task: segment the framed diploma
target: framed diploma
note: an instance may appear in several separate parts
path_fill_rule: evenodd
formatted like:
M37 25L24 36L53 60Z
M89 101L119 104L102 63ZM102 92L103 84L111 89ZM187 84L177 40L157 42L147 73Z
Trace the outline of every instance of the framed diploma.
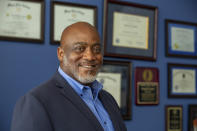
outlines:
M168 97L175 98L197 98L196 80L197 66L197 65L193 65L177 64L168 63Z
M84 5L72 3L61 2L53 1L51 4L51 44L59 44L62 32L68 26L74 23L81 21L87 22L94 26L97 26L97 8L96 6Z
M165 22L166 28L166 54L167 56L178 57L193 58L197 58L197 23L192 23L180 21L170 20L167 19Z
M104 27L103 31L104 37L103 35L104 41L104 56L119 57L130 58L135 59L152 60L156 60L156 56L157 22L157 15L158 9L155 7L148 6L135 4L134 3L130 3L114 0L107 0L105 1L104 16Z
M102 67L97 77L97 80L103 84L103 89L110 93L114 98L119 106L123 117L123 119L127 120L131 119L131 82L130 84L131 78L131 63L127 62L117 61L112 61L104 60L103 66Z
M157 105L159 102L159 72L157 68L143 67L136 67L135 72L135 82L136 100L136 105Z
M30 0L26 1L20 0L2 0L4 1L0 1L0 39L3 40L21 41L36 42L43 42L44 40L44 1L42 0Z
M164 108L166 108L166 131L183 131L183 109L181 105L168 105Z
M194 105L195 104L190 104L188 107L188 131L197 131L197 105L196 104Z

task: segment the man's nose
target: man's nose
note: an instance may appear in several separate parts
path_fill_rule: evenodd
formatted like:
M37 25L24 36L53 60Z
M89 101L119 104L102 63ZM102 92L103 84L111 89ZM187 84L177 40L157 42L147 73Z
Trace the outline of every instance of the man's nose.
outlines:
M95 60L95 55L91 49L92 48L87 48L85 52L84 51L84 56L83 57L88 60Z

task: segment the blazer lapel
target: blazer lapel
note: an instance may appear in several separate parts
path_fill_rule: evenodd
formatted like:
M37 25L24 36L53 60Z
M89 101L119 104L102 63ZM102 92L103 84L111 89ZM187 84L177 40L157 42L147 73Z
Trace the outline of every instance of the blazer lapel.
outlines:
M109 99L110 98L106 97L106 94L105 96L102 90L99 94L99 98L102 103L104 107L108 113L110 117L113 124L114 130L115 131L121 131L120 127L118 126L119 124L117 119L119 119L113 114L117 114L117 112L113 109L114 105L113 106Z
M57 71L55 75L56 82L56 86L60 88L60 91L63 96L70 101L90 122L91 123L93 123L90 125L93 125L97 131L103 131L103 129L101 125L100 124L100 123L92 112L86 104L74 90L67 82Z

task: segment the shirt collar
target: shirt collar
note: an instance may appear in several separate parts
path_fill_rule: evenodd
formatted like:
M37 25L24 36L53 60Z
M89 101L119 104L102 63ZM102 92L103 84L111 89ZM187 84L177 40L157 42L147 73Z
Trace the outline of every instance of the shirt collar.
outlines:
M92 90L92 94L95 100L97 98L100 91L103 87L101 83L100 83L96 80L92 83L91 88L88 86L83 85L77 81L75 80L64 72L61 68L59 65L58 71L62 77L66 80L77 93L79 95L83 94L83 90L86 89L90 89Z

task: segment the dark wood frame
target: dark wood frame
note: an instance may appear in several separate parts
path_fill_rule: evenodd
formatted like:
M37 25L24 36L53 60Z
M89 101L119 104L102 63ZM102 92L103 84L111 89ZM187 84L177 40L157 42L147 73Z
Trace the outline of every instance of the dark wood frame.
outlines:
M19 1L23 1L35 3L40 3L41 5L41 13L40 11L41 15L40 22L41 27L40 30L41 34L40 39L26 38L20 37L22 38L18 37L16 37L12 36L14 37L6 36L0 36L0 40L13 41L17 41L28 42L32 42L43 43L44 41L44 34L45 30L44 32L45 27L44 29L45 17L45 1L43 0L16 0Z
M168 110L170 108L180 108L181 112L180 116L181 115L182 115L182 119L180 120L181 124L180 127L181 125L180 129L181 128L179 131L183 131L183 109L182 105L166 105L165 108L165 131L169 131L168 128L168 121L169 123L168 118L169 117ZM170 130L170 131L174 131L173 130ZM174 130L175 131L176 131L178 130Z
M171 72L173 67L177 67L181 68L185 69L183 68L188 68L197 70L197 65L182 64L168 63L168 97L171 98L197 98L197 92L196 90L196 94L193 95L192 93L191 95L185 94L186 95L180 94L181 95L176 94L172 94L171 92L172 86L171 88L172 82L172 78L171 74L173 72Z
M142 5L133 3L123 2L115 0L106 0L104 3L104 13L103 36L104 50L104 54L105 56L116 57L130 58L135 59L150 60L155 61L156 59L156 55L157 31L157 19L158 11L157 7ZM125 47L114 47L112 44L111 40L113 37L113 33L112 35L113 29L109 29L112 28L108 26L113 26L113 21L108 24L109 18L110 20L108 13L110 6L109 8L109 4L114 4L117 6L127 7L131 8L135 8L140 11L137 12L139 12L145 16L147 16L143 11L149 12L149 11L155 15L151 16L153 19L150 20L154 23L149 22L153 25L151 25L152 28L150 29L149 30L149 45L148 50L139 49L135 48L129 48L129 49ZM118 53L113 50L115 49L111 49L112 47L115 48L121 52L118 52ZM139 13L137 14L138 13L128 12L131 14L135 14L139 15ZM107 44L110 44L110 47L107 47ZM125 12L121 10L121 11L125 13ZM147 55L142 55L145 54ZM150 28L150 24L149 27ZM151 38L150 36L151 34Z
M70 6L73 7L71 6L76 7L88 9L86 8L91 9L94 11L94 24L97 29L97 8L96 6L88 5L79 4L75 3L63 2L56 1L52 1L51 4L51 19L50 30L51 28L50 34L50 38L51 44L59 44L60 41L57 41L53 39L54 37L54 14L55 16L54 11L54 6L55 4L60 5Z
M131 81L132 63L124 61L118 61L108 60L104 60L103 65L103 66L100 71L101 72L105 72L120 73L122 74L121 92L121 104L120 108L122 116L124 120L130 120L131 118Z
M168 28L169 24L174 24L181 25L192 26L196 28L196 33L195 31L196 36L193 37L196 37L197 36L197 23L193 23L189 22L181 21L166 19L165 22L165 37L166 49L165 53L166 51L166 56L170 57L174 57L189 58L197 58L197 38L195 42L194 40L195 43L195 47L194 48L195 52L193 54L195 55L191 55L186 53L184 55L184 52L180 53L180 51L176 51L178 52L174 51L177 53L171 53L169 47L170 46L169 43L170 45L169 38L170 33L169 35L169 30Z
M189 105L188 106L188 131L194 131L193 128L193 123L194 117L197 118L197 104L191 104ZM196 113L196 117L195 115Z
M135 99L136 105L158 105L159 103L159 91L160 93L159 86L159 69L154 67L136 67L135 72L135 94L136 98ZM147 83L149 85L153 84L158 86L156 88L156 92L155 96L156 94L155 98L156 96L156 101L153 101L149 102L151 101L144 102L139 100L140 98L139 93L140 95L138 84L142 83L141 82L145 84ZM138 71L142 70L140 71L145 70L151 70L152 72L156 72L155 73L151 81L146 81L140 80L139 82L138 78L141 77L138 75L143 75Z

